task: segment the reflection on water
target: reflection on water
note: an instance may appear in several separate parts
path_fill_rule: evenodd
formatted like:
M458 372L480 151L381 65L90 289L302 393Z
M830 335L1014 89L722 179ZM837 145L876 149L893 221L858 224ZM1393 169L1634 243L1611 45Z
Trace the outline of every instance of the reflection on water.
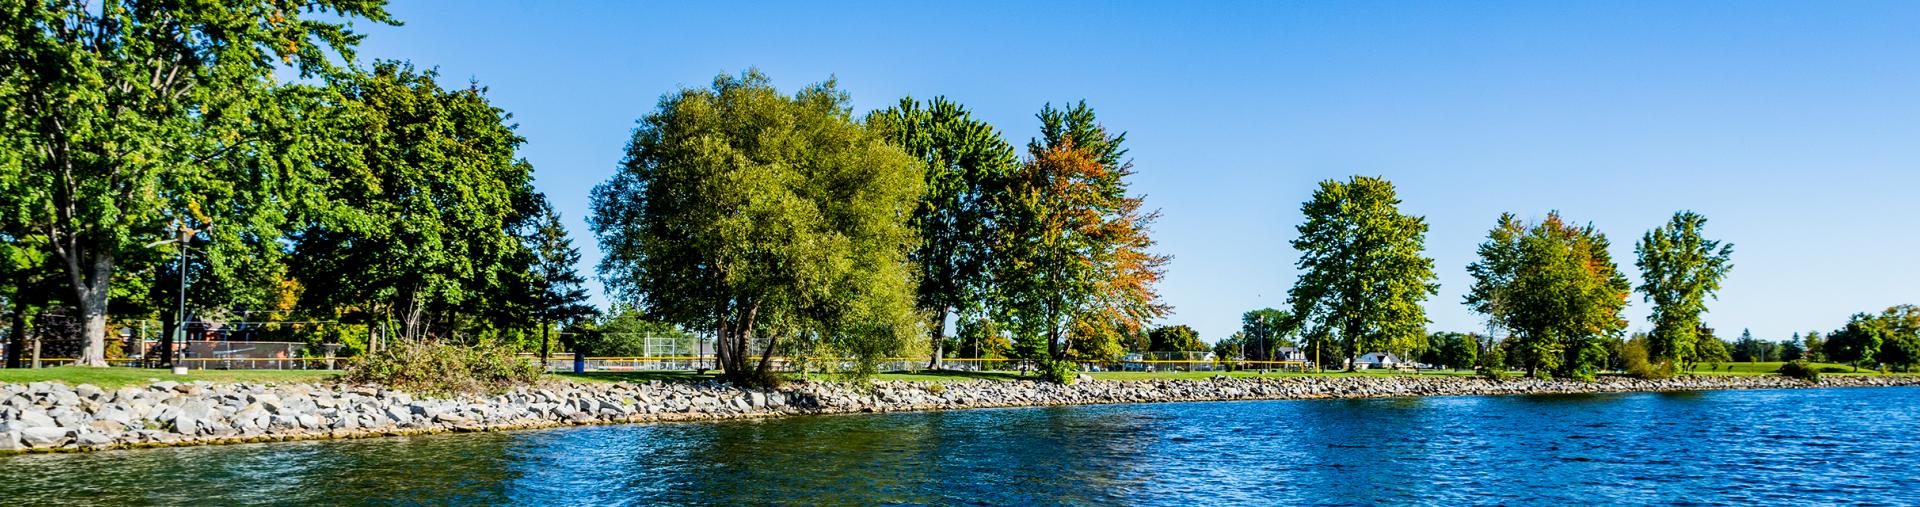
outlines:
M794 418L763 421L613 426L521 432L0 457L0 504L551 504L584 505L699 504L1171 505L1309 503L1337 504L1808 503L1904 503L1920 484L1919 388L1852 389L1117 405Z

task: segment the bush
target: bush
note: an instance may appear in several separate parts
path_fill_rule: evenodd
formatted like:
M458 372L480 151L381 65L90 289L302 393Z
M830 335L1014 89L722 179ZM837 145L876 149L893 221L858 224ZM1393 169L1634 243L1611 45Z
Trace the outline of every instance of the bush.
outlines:
M1071 384L1075 379L1077 368L1073 362L1069 361L1059 361L1049 360L1043 362L1041 366L1041 375L1044 380L1062 384Z
M1782 375L1812 382L1818 382L1820 375L1820 371L1812 366L1809 362L1802 360L1795 360L1784 364L1776 371Z
M1629 375L1641 379L1654 379L1670 377L1674 375L1674 369L1671 362L1652 363L1649 359L1645 337L1635 337L1624 344L1621 349L1620 354L1624 368Z
M532 384L539 380L543 370L537 363L519 358L510 348L490 345L473 346L432 342L407 342L401 341L363 358L350 368L345 377L348 382L381 385L390 388L430 395L499 392L515 386Z

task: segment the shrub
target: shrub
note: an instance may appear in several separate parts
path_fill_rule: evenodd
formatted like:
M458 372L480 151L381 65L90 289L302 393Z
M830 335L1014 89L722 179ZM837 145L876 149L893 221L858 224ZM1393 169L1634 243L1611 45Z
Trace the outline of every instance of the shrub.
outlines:
M1675 373L1671 362L1665 362L1655 363L1650 361L1645 337L1635 337L1624 344L1620 350L1620 354L1624 368L1630 376L1643 379L1654 379L1670 377Z
M1776 371L1784 376L1805 380L1811 382L1818 382L1820 375L1820 370L1812 366L1809 362L1802 360L1795 360L1784 364Z
M1047 381L1063 384L1072 384L1078 369L1072 361L1048 360L1042 362L1041 369L1042 378Z
M345 377L347 382L372 384L429 395L443 395L465 393L499 392L515 386L536 383L542 374L541 367L534 362L518 358L510 348L484 344L475 346L434 342L407 342L401 341L363 358L350 368Z

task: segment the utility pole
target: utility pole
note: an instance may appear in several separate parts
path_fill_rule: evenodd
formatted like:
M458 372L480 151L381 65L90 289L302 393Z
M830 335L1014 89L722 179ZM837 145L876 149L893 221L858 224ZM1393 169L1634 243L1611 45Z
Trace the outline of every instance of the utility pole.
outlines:
M176 315L176 328L174 333L175 341L185 341L184 336L186 316L184 312L185 293L187 285L187 278L185 268L185 260L187 248L187 243L190 237L191 230L182 223L178 226L179 232L176 267L179 275L178 285ZM161 359L164 366L172 367L174 361L174 348L177 344L170 340L163 348Z

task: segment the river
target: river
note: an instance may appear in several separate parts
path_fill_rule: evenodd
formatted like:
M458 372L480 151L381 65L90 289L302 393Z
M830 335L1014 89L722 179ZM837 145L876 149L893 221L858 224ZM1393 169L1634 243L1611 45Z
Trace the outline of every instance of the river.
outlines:
M228 504L817 505L924 504L947 505L1578 504L1915 504L1920 496L1920 387L1142 404L802 417L758 421L602 426L549 430L0 457L0 505Z

